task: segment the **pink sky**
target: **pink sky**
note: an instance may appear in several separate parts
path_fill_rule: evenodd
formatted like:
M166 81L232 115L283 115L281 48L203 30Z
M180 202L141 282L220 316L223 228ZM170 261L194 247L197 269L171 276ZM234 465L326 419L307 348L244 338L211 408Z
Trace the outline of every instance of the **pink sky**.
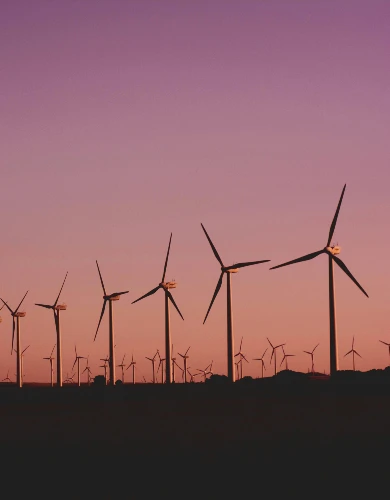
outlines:
M96 342L92 343L103 299L95 263L98 258L108 292L130 290L115 306L117 361L135 354L139 377L152 378L146 357L164 349L164 301L162 292L132 306L131 302L160 282L170 231L173 235L167 278L179 282L174 295L186 321L171 311L174 351L191 348L189 366L202 369L213 360L215 373L226 373L226 289L224 284L205 325L201 325L220 272L200 225L202 221L226 264L248 260L271 259L271 263L241 270L232 280L236 347L244 335L243 351L249 359L259 356L267 346L266 335L275 343L287 342L291 369L307 371L310 359L302 350L311 350L318 342L316 369L329 371L329 339L327 265L326 257L269 272L269 267L323 247L344 182L347 188L334 239L342 248L341 258L370 295L368 300L339 269L335 271L340 369L350 369L353 360L344 357L355 335L358 369L384 368L389 363L386 349L378 340L390 341L389 322L390 271L389 194L390 69L388 64L390 8L389 1L198 1L34 1L2 1L0 10L1 83L0 92L1 198L1 270L0 295L14 308L28 288L22 323L22 347L32 344L25 357L25 381L49 380L49 367L42 358L49 355L56 340L51 313L35 306L35 302L53 303L66 271L70 271L62 297L69 309L62 315L64 374L71 371L75 342L80 355L89 355L94 375L99 374L98 360L108 354L108 319L104 320ZM3 309L0 330L0 379L10 367L13 379L15 357L10 357L11 316ZM244 374L259 375L260 366L251 361Z

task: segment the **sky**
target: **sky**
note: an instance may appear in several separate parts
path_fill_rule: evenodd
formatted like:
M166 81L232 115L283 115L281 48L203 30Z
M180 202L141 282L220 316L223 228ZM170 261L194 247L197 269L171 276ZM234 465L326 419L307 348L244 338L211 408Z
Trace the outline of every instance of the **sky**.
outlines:
M171 309L171 327L175 354L189 349L191 371L204 368L213 360L213 373L227 374L226 309L226 282L203 326L203 321L221 269L200 227L203 222L226 266L241 261L270 259L269 263L239 270L232 278L235 353L243 336L243 352L250 362L244 366L244 375L260 376L260 364L254 361L271 343L285 343L291 370L307 371L311 362L305 351L316 346L315 369L329 372L328 270L326 257L271 271L270 267L324 247L342 187L348 184L333 240L342 247L340 257L369 294L367 298L339 268L335 269L336 300L340 369L351 369L353 360L346 356L354 335L358 369L384 368L389 362L388 350L379 340L390 342L389 321L390 271L389 200L390 172L390 68L388 64L390 5L387 0L283 0L117 1L4 0L0 6L0 138L1 234L0 257L0 296L14 309L28 289L21 326L21 347L30 346L24 358L25 382L49 381L48 357L56 341L52 314L34 303L53 303L67 270L69 274L61 298L69 308L61 315L64 375L72 373L75 343L80 356L89 356L93 375L102 374L99 359L108 355L108 317L104 317L97 339L93 341L103 299L95 259L99 263L108 293L129 290L114 306L117 364L136 358L138 379L151 380L151 364L145 358L164 351L164 299L162 291L135 304L130 303L160 283L169 237L173 233L167 278L178 281L173 294L185 320ZM12 318L4 308L0 328L0 377L14 377L16 360L10 353ZM266 352L266 376L273 372Z

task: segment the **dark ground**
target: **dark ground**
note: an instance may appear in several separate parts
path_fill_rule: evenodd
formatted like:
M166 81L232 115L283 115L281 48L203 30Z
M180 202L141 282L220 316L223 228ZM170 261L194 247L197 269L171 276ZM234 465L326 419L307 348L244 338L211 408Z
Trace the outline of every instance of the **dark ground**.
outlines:
M370 478L376 481L388 476L390 436L390 384L330 380L301 383L275 382L260 386L253 383L229 385L219 384L179 384L175 386L147 385L104 387L85 387L66 386L61 389L29 386L18 389L8 386L0 386L0 443L3 457L8 457L8 465L18 463L28 471L39 465L39 469L69 475L70 484L79 473L84 480L88 478L89 488L105 498L111 498L109 493L102 494L110 477L118 484L124 479L133 485L139 483L152 488L171 480L173 485L187 477L192 489L212 482L222 489L229 485L230 494L241 479L260 484L271 482L281 493L286 487L297 488L306 481L313 481L322 490L335 482L348 480L353 488ZM126 498L150 498L136 495Z

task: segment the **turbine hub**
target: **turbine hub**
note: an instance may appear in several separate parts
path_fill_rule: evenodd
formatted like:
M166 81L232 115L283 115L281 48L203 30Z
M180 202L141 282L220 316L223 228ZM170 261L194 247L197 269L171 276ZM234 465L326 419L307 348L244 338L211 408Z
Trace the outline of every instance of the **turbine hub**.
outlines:
M335 246L330 246L326 247L326 251L331 254L334 255L336 255L340 253L341 249L342 248L337 245Z

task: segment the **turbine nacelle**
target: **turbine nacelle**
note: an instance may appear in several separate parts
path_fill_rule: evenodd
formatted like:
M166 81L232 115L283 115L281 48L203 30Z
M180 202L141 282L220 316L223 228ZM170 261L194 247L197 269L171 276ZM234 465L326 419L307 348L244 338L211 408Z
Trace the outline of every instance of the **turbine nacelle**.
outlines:
M336 255L340 253L341 251L341 246L340 248L337 244L336 246L329 246L325 247L324 251L332 255Z
M238 271L238 269L233 269L221 267L221 271L223 272L230 273L237 273Z
M24 317L26 316L26 312L17 312L12 316L17 317Z
M176 288L177 284L175 281L170 281L172 282L162 282L158 285L165 290L167 290L171 289Z
M59 310L65 310L67 309L67 305L65 304L59 304L55 306L54 309L58 311Z

